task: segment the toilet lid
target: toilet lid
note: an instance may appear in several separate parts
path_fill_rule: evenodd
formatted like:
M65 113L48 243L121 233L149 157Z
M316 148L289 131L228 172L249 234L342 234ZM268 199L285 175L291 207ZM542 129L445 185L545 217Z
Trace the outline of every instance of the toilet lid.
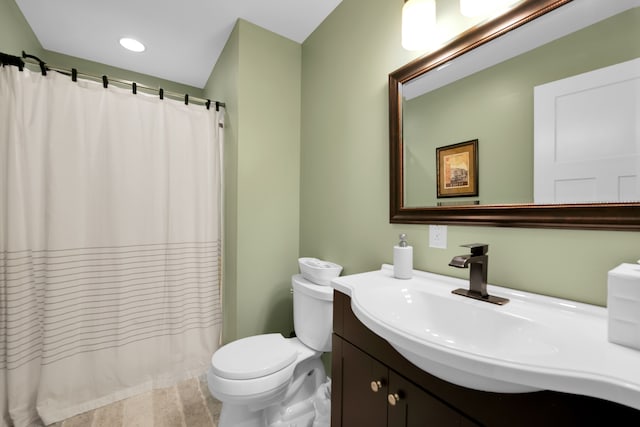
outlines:
M294 362L297 357L297 353L294 347L280 334L265 334L245 338L229 343L216 351L212 357L212 367L214 374L227 379L252 379L267 376L284 368Z

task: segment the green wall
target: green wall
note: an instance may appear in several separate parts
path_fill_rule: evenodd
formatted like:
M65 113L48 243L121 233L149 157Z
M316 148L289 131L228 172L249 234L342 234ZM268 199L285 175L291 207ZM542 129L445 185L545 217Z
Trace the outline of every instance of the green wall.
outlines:
M582 30L438 89L405 102L403 109L403 136L407 155L405 169L405 206L432 206L436 204L435 151L439 147L479 138L479 199L484 204L517 203L533 203L533 167L534 87L546 83L640 57L640 8L636 8L605 20Z
M42 54L43 50L35 35L28 24L14 0L0 0L0 52L16 56L20 56L23 50L34 55L38 56Z
M203 98L203 89L144 74L122 69L104 64L86 60L71 56L55 52L44 50L40 58L47 63L69 68L74 67L80 71L99 76L105 75L146 85L153 88L160 88L180 94L188 94L195 97ZM176 99L182 99L181 96ZM212 98L212 100L221 100Z
M237 296L237 247L238 163L238 131L239 127L238 112L239 87L238 83L239 53L239 25L237 24L234 28L228 40L204 89L205 96L209 97L215 94L225 101L224 158L223 180L224 184L223 205L224 210L223 273L223 340L227 342L233 339L237 334L238 301Z
M345 0L302 45L302 103L300 255L320 257L342 264L345 275L379 268L381 263L392 263L392 248L400 232L406 233L414 247L414 268L460 277L468 277L468 271L448 267L449 259L466 251L458 245L475 242L490 244L489 282L494 284L601 305L606 304L606 272L621 262L635 262L640 256L640 233L448 226L448 249L428 248L428 227L424 225L389 225L388 106L387 75L417 55L401 49L400 34L402 0Z
M293 328L292 319L291 276L297 272L299 233L299 220L301 84L301 45L244 21L239 20L205 88L205 93L218 94L228 102L228 120L225 135L225 212L226 218L224 300L225 320L224 341L267 332L280 332L288 336Z

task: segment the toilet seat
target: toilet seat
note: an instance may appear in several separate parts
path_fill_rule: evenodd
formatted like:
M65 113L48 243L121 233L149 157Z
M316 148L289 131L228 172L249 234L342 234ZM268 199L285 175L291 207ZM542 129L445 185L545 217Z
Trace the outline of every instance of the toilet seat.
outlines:
M319 358L322 353L307 347L296 338L285 338L279 334L264 334L245 338L228 344L219 349L212 357L211 366L207 374L207 379L212 395L221 401L236 404L261 405L278 399L285 391L299 363L310 358ZM275 350L270 359L269 369L261 369L264 362L262 358L264 354L270 353L267 349L257 347L259 341L272 343ZM233 360L234 355L243 353L242 364L246 361L252 373L248 375L244 373L245 366L241 365L240 358ZM252 376L263 375L258 377L242 379L232 379L227 376ZM289 363L290 357L288 351L293 352L293 359ZM222 357L216 355L226 348ZM273 371L268 374L261 374L269 371ZM279 370L276 366L282 366Z
M285 368L296 360L298 353L294 347L281 334L264 334L240 339L224 346L214 353L211 361L214 374L223 378L234 380L245 380L258 378L270 375Z

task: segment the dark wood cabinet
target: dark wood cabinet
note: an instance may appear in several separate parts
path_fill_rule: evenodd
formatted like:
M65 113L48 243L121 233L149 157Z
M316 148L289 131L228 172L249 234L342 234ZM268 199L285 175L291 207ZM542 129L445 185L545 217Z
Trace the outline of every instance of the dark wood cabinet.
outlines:
M343 425L382 427L387 426L387 395L388 373L387 367L345 341L342 345L343 358L342 373L342 382L349 404L343 407L342 418Z
M472 427L476 426L497 427L511 427L640 426L640 411L608 401L589 397L550 391L516 394L491 393L474 390L452 384L428 374L407 361L386 342L361 324L350 309L350 297L336 291L334 297L334 328L332 358L332 427L430 427Z
M345 426L357 426L378 427L395 426L420 427L471 426L475 425L447 406L405 378L347 342L342 342L342 388L349 403L342 407L341 423Z
M387 426L425 427L429 426L438 427L454 426L458 427L465 426L478 426L476 424L440 401L410 381L390 369L389 374L389 405L387 415Z

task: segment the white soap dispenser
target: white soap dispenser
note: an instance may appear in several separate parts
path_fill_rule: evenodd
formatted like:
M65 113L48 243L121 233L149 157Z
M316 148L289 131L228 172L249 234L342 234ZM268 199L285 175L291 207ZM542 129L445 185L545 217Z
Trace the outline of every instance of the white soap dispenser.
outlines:
M413 250L412 246L409 246L406 240L406 234L399 234L400 241L398 245L394 246L393 260L394 266L394 277L398 279L409 279L412 277L413 263Z

